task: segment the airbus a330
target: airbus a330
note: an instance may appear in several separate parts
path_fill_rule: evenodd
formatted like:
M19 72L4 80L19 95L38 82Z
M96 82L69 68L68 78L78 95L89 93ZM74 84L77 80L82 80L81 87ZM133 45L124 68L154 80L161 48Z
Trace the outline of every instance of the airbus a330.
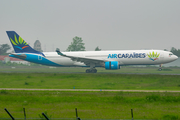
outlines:
M103 67L107 70L116 70L120 69L120 66L127 65L160 65L159 71L160 70L162 70L161 65L167 63L171 62L177 59L178 57L171 52L167 51L159 50L125 50L105 51L86 51L66 52L62 52L58 49L56 49L56 52L40 52L35 50L30 46L28 45L26 41L21 38L15 31L6 31L12 45L14 49L15 53L12 53L8 56L21 59L27 61L39 64L51 66L64 67L76 66L83 67L88 67L90 68L86 70L86 73L96 73L97 71L96 67Z

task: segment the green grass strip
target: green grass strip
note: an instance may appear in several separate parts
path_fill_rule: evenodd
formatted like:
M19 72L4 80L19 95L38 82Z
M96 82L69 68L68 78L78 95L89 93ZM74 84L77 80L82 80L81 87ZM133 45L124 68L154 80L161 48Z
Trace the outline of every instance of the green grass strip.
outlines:
M38 118L42 112L46 112L52 118L75 118L75 108L78 108L78 115L83 119L87 118L92 119L131 119L131 107L134 112L134 119L161 119L171 117L179 118L180 104L179 105L180 99L180 93L170 93L166 92L162 93L152 93L120 92L106 92L102 91L96 92L71 92L49 91L11 91L1 90L0 93L0 118L9 118L8 114L2 108L7 108L15 118L23 118L23 107L26 108L27 118Z
M160 75L152 74L154 75L148 74L143 75L127 74L83 74L53 73L0 73L0 88L26 88L47 89L90 89L117 90L180 90L180 75Z

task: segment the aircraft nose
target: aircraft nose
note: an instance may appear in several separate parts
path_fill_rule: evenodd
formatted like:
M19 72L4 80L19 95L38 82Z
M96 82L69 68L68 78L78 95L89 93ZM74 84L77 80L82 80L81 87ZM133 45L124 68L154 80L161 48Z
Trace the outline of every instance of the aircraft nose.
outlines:
M178 56L175 55L175 60L178 59Z

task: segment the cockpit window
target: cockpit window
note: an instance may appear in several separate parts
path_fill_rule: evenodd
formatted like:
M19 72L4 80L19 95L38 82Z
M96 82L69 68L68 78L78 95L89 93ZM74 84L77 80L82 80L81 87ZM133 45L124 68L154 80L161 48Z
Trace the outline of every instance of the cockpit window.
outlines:
M170 56L174 54L170 53L169 53Z

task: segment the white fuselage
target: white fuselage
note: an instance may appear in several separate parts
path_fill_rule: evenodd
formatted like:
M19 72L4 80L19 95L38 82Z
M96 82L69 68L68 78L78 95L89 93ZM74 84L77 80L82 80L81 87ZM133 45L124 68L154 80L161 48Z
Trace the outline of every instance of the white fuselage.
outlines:
M166 63L171 62L177 59L178 57L172 54L171 52L159 50L120 50L118 51L89 51L71 52L61 52L64 54L71 56L86 58L101 60L106 61L118 61L119 63L119 65L155 65L162 64ZM53 62L62 66L85 66L87 65L82 62L73 61L71 58L60 56L55 52L44 52L45 58ZM148 55L153 53L157 55L151 55L152 58L151 59ZM96 63L96 66L103 66L101 65L97 65ZM159 54L158 58L157 56L158 54ZM155 58L157 57L157 59Z

